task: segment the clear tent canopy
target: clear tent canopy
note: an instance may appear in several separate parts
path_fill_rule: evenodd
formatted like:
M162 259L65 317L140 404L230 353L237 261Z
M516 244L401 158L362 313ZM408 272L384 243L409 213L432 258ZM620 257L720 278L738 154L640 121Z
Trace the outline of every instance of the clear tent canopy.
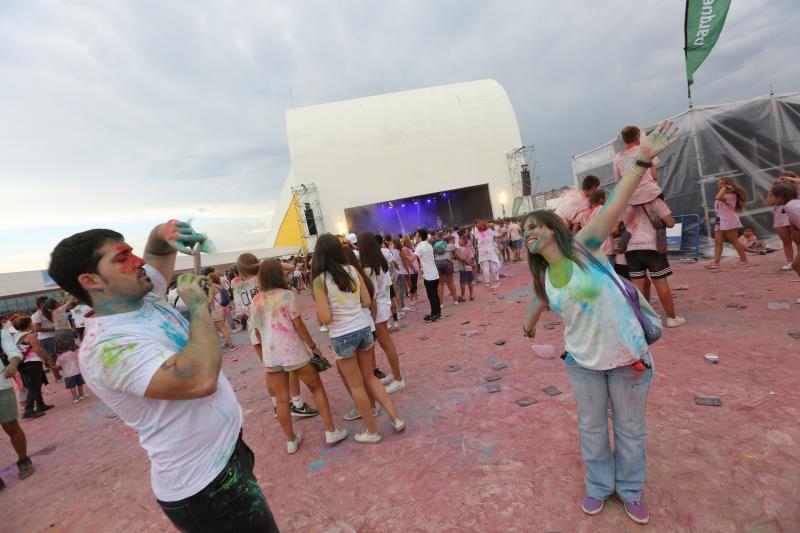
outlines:
M698 215L690 218L696 227L683 227L684 236L699 235L703 248L709 243L712 228L709 222L714 220L714 198L718 190L718 182L721 177L730 177L748 192L747 203L740 217L744 226L753 228L759 237L766 238L774 234L772 209L764 204L764 200L771 185L782 170L792 170L800 174L800 93L769 95L732 103L691 107L686 111L670 118L683 132L678 141L660 156L661 163L657 168L658 181L667 202L675 215ZM579 184L586 175L594 175L600 178L602 188L610 189L614 183L612 163L614 153L625 147L619 136L599 147L572 158L575 182Z

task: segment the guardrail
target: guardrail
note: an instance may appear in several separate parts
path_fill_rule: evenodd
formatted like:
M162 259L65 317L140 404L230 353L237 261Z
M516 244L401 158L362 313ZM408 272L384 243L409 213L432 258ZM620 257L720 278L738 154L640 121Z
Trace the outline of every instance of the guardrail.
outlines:
M680 223L680 235L670 235L670 229L668 228L667 238L668 242L668 254L680 253L693 254L696 261L700 255L700 236L701 218L699 214L672 215L676 222L676 226Z

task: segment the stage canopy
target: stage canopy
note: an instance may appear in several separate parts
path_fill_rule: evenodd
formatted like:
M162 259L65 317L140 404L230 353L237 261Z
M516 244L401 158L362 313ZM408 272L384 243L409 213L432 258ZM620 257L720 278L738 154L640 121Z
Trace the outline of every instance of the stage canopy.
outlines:
M665 199L675 215L697 214L700 218L700 235L710 237L709 219L714 221L714 198L718 190L718 180L724 176L731 177L748 192L748 199L745 210L740 216L745 226L753 227L759 237L765 238L773 235L772 210L764 205L764 198L776 175L782 170L792 170L800 174L800 93L762 96L749 100L717 105L697 106L671 118L680 129L680 140L660 156L661 164L657 169L658 181L664 192ZM573 173L577 184L587 175L595 175L599 177L604 188L610 189L613 184L612 158L614 153L625 146L619 136L604 145L573 158ZM690 235L693 228L684 228L684 235ZM627 125L619 123L618 130Z

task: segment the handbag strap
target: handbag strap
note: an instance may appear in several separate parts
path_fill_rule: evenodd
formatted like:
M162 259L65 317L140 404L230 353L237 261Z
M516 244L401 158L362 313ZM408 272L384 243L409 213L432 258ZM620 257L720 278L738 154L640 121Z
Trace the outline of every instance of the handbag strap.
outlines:
M622 293L629 305L634 306L628 293L616 277L592 254L585 247L580 241L574 240L575 247L591 262L596 266L607 276L612 280Z

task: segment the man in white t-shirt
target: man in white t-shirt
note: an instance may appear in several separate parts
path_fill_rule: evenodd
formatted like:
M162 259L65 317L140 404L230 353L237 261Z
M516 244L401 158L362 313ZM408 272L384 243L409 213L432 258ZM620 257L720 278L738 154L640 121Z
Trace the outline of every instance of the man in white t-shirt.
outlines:
M430 306L430 314L424 316L425 322L434 322L441 318L441 303L438 296L439 275L434 258L433 248L428 239L428 232L424 229L418 229L415 237L416 245L414 253L419 260L422 269L423 279Z
M138 440L150 457L152 489L163 511L180 531L278 531L275 522L253 473L253 454L241 438L242 413L231 385L221 371L222 355L216 330L210 316L201 277L185 273L178 278L178 292L190 311L190 322L163 299L175 266L176 250L192 254L192 247L206 237L195 232L188 223L172 220L153 229L145 249L144 260L136 256L121 234L108 229L95 229L73 235L61 241L52 252L49 274L61 287L95 310L95 316L85 321L86 334L78 356L82 376L98 397L140 435Z
M31 315L31 320L34 330L37 334L37 339L42 347L47 353L49 357L55 361L57 357L57 346L55 336L55 325L52 319L52 311L57 307L57 303L53 299L46 296L40 296L36 300L37 311ZM51 369L57 382L62 382L63 380L57 368L53 367Z
M92 314L93 314L91 307L84 304L78 304L72 311L73 322L77 333L80 340L82 340L84 332L86 318Z

